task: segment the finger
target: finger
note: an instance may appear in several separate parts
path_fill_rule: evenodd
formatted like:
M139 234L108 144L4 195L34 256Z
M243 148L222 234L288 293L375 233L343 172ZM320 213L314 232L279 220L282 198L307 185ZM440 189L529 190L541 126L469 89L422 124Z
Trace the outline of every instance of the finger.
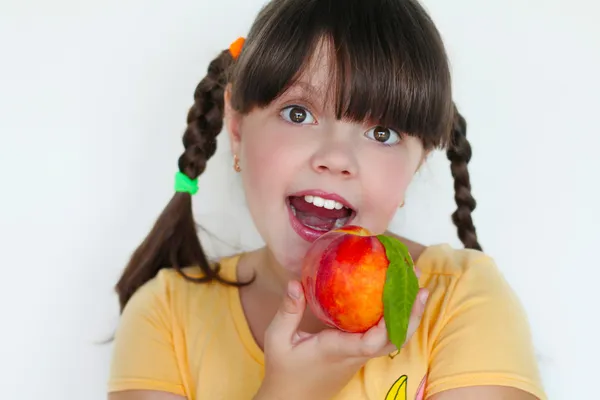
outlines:
M360 355L367 357L372 357L380 355L385 348L389 346L390 342L389 341L385 321L382 317L378 324L367 331L363 336L361 340L360 347L356 350L360 350Z
M284 343L287 345L291 344L303 315L305 308L305 301L302 287L298 281L289 281L287 293L284 297L282 302L271 323L265 333L265 341L271 343L275 341Z
M388 343L386 327L382 317L378 324L364 333L351 333L334 330L326 330L316 335L320 353L336 359L355 359L362 360L370 358L377 355Z
M420 278L422 273L420 269L415 265L414 268L415 275L416 275L419 280Z
M292 340L292 345L297 345L297 344L310 338L315 335L310 333L297 330L294 334Z
M385 322L383 318L378 325L367 332L363 349L363 354L367 357L372 358L392 354L390 353L398 352L398 348L394 344L390 342Z

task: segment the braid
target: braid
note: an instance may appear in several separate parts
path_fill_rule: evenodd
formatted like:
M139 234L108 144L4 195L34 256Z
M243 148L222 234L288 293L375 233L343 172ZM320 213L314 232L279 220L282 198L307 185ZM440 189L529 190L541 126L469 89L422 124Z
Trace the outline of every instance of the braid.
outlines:
M476 202L471 193L471 189L470 178L468 170L468 164L471 158L472 154L471 146L466 137L466 121L455 107L453 126L452 124L451 142L447 152L447 157L450 161L451 172L454 179L455 201L457 205L457 209L452 215L452 219L457 229L458 235L465 248L483 250L478 242L476 231L471 214L476 207Z
M207 76L197 85L194 95L194 103L188 112L187 121L188 126L183 136L183 143L185 150L178 160L179 169L193 180L204 172L208 159L213 156L216 150L216 138L223 128L224 102L224 93L227 82L226 73L233 60L228 50L223 52L217 58L210 63Z
M246 284L227 281L219 275L219 265L211 266L199 241L193 216L191 197L189 193L177 192L173 197L155 223L150 233L135 251L116 286L122 312L131 297L141 286L154 277L162 268L173 268L186 279L196 282L209 282L215 280L222 283L238 286ZM195 179L205 171L207 162L215 153L217 147L216 138L223 126L224 106L224 93L227 82L227 73L234 60L227 49L209 64L207 76L197 85L194 95L194 103L187 114L187 127L183 136L184 153L178 159L179 170L191 179ZM200 278L193 278L185 275L181 268L194 265L199 266L204 275Z

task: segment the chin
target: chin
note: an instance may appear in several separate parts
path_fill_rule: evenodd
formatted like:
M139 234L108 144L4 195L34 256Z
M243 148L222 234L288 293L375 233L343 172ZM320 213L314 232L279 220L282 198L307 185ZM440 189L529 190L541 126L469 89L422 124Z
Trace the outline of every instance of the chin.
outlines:
M305 255L311 244L300 240L287 240L270 246L270 250L272 255L275 260L282 268L295 277L299 278L301 274L302 266Z

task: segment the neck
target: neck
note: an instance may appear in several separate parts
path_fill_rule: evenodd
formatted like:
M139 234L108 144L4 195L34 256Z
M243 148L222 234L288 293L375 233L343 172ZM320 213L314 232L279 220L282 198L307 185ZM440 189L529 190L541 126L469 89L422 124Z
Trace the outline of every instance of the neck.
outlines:
M259 264L256 269L263 275L262 282L264 285L272 291L282 296L286 293L288 282L292 280L300 280L300 276L297 276L281 266L272 253L266 246L258 250Z

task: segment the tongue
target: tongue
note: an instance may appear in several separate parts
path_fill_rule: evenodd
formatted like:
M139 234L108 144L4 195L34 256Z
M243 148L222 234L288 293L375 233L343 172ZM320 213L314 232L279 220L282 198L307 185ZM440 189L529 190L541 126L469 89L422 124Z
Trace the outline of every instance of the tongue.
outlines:
M323 207L318 207L305 201L303 197L290 197L290 204L296 209L296 218L303 224L316 229L327 231L333 229L337 220L342 218L346 218L350 216L350 212L346 207L339 210L334 209L330 210Z

